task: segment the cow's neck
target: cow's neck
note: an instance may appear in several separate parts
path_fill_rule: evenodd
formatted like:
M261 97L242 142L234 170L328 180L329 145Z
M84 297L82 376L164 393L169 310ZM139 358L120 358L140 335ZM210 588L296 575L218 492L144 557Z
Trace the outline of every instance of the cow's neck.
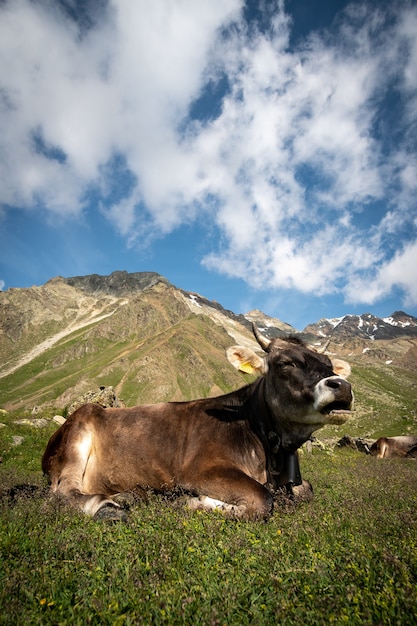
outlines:
M248 408L248 417L251 427L263 442L268 441L268 448L273 450L277 445L286 452L294 452L309 439L312 433L312 426L298 423L292 424L279 419L270 408L265 398L265 382L263 378L259 378L256 382L256 390L250 400L251 404Z
M268 481L274 489L290 483L297 485L302 483L296 451L309 437L297 436L281 424L272 413L265 399L265 386L264 379L260 378L255 384L255 392L251 397L247 411L248 418L251 428L259 438L265 450Z

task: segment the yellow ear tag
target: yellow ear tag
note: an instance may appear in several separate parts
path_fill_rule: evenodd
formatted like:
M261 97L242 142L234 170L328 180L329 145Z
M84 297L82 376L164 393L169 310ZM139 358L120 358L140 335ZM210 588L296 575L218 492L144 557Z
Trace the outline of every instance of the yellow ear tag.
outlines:
M252 365L248 362L244 362L239 364L239 370L249 374L253 374L255 371Z

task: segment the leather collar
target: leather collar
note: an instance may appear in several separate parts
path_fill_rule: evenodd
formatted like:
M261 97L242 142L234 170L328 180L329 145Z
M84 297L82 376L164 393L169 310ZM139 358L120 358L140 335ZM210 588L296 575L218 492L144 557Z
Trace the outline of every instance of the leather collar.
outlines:
M299 466L297 449L285 449L282 444L282 431L279 426L273 418L265 399L265 386L264 381L261 377L257 388L256 399L257 411L250 411L249 418L250 424L252 429L259 438L264 448L266 457L267 482L274 490L285 485L298 485L302 484L302 480Z

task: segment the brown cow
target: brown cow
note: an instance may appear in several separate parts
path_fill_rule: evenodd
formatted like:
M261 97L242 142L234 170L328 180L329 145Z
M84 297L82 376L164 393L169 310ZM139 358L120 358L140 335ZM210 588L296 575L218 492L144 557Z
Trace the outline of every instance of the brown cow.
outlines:
M345 380L351 369L347 363L329 358L310 349L296 338L267 340L254 328L255 335L266 353L263 359L246 348L236 346L228 350L229 359L237 366L259 372L261 376L252 383L236 391L219 397L183 402L172 402L126 408L103 408L97 405L87 404L76 410L51 438L42 459L43 472L50 478L52 491L67 497L85 512L98 518L123 518L124 513L113 498L122 492L140 488L151 488L162 492L178 488L195 495L189 499L189 505L209 508L218 507L234 515L253 519L269 517L273 508L273 498L267 484L274 489L287 485L291 492L293 485L303 485L298 465L297 450L315 431L326 424L340 424L345 422L353 400L350 384Z
M396 436L394 437L382 437L376 440L372 445L370 449L370 453L378 458L417 458L417 436Z

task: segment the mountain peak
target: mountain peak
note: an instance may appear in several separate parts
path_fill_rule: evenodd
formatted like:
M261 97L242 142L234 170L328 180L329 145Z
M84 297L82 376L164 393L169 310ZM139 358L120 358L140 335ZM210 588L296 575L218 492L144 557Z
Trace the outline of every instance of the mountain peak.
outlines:
M96 274L61 279L67 284L90 294L101 293L112 295L117 297L124 296L137 292L141 292L154 286L159 282L169 285L169 281L157 273L153 272L139 272L131 273L124 270L112 272L109 276L103 276Z
M361 315L354 315L350 314L339 318L328 319L324 318L315 324L311 324L306 327L305 332L320 336L324 338L332 336L334 340L342 340L348 338L357 337L370 340L389 339L408 336L417 337L417 318L409 315L401 311L396 311L391 316L384 318L380 318L370 313L365 313Z
M254 322L257 326L261 333L270 338L285 334L293 334L297 332L291 325L276 318L270 317L258 309L254 309L243 315L250 322Z

